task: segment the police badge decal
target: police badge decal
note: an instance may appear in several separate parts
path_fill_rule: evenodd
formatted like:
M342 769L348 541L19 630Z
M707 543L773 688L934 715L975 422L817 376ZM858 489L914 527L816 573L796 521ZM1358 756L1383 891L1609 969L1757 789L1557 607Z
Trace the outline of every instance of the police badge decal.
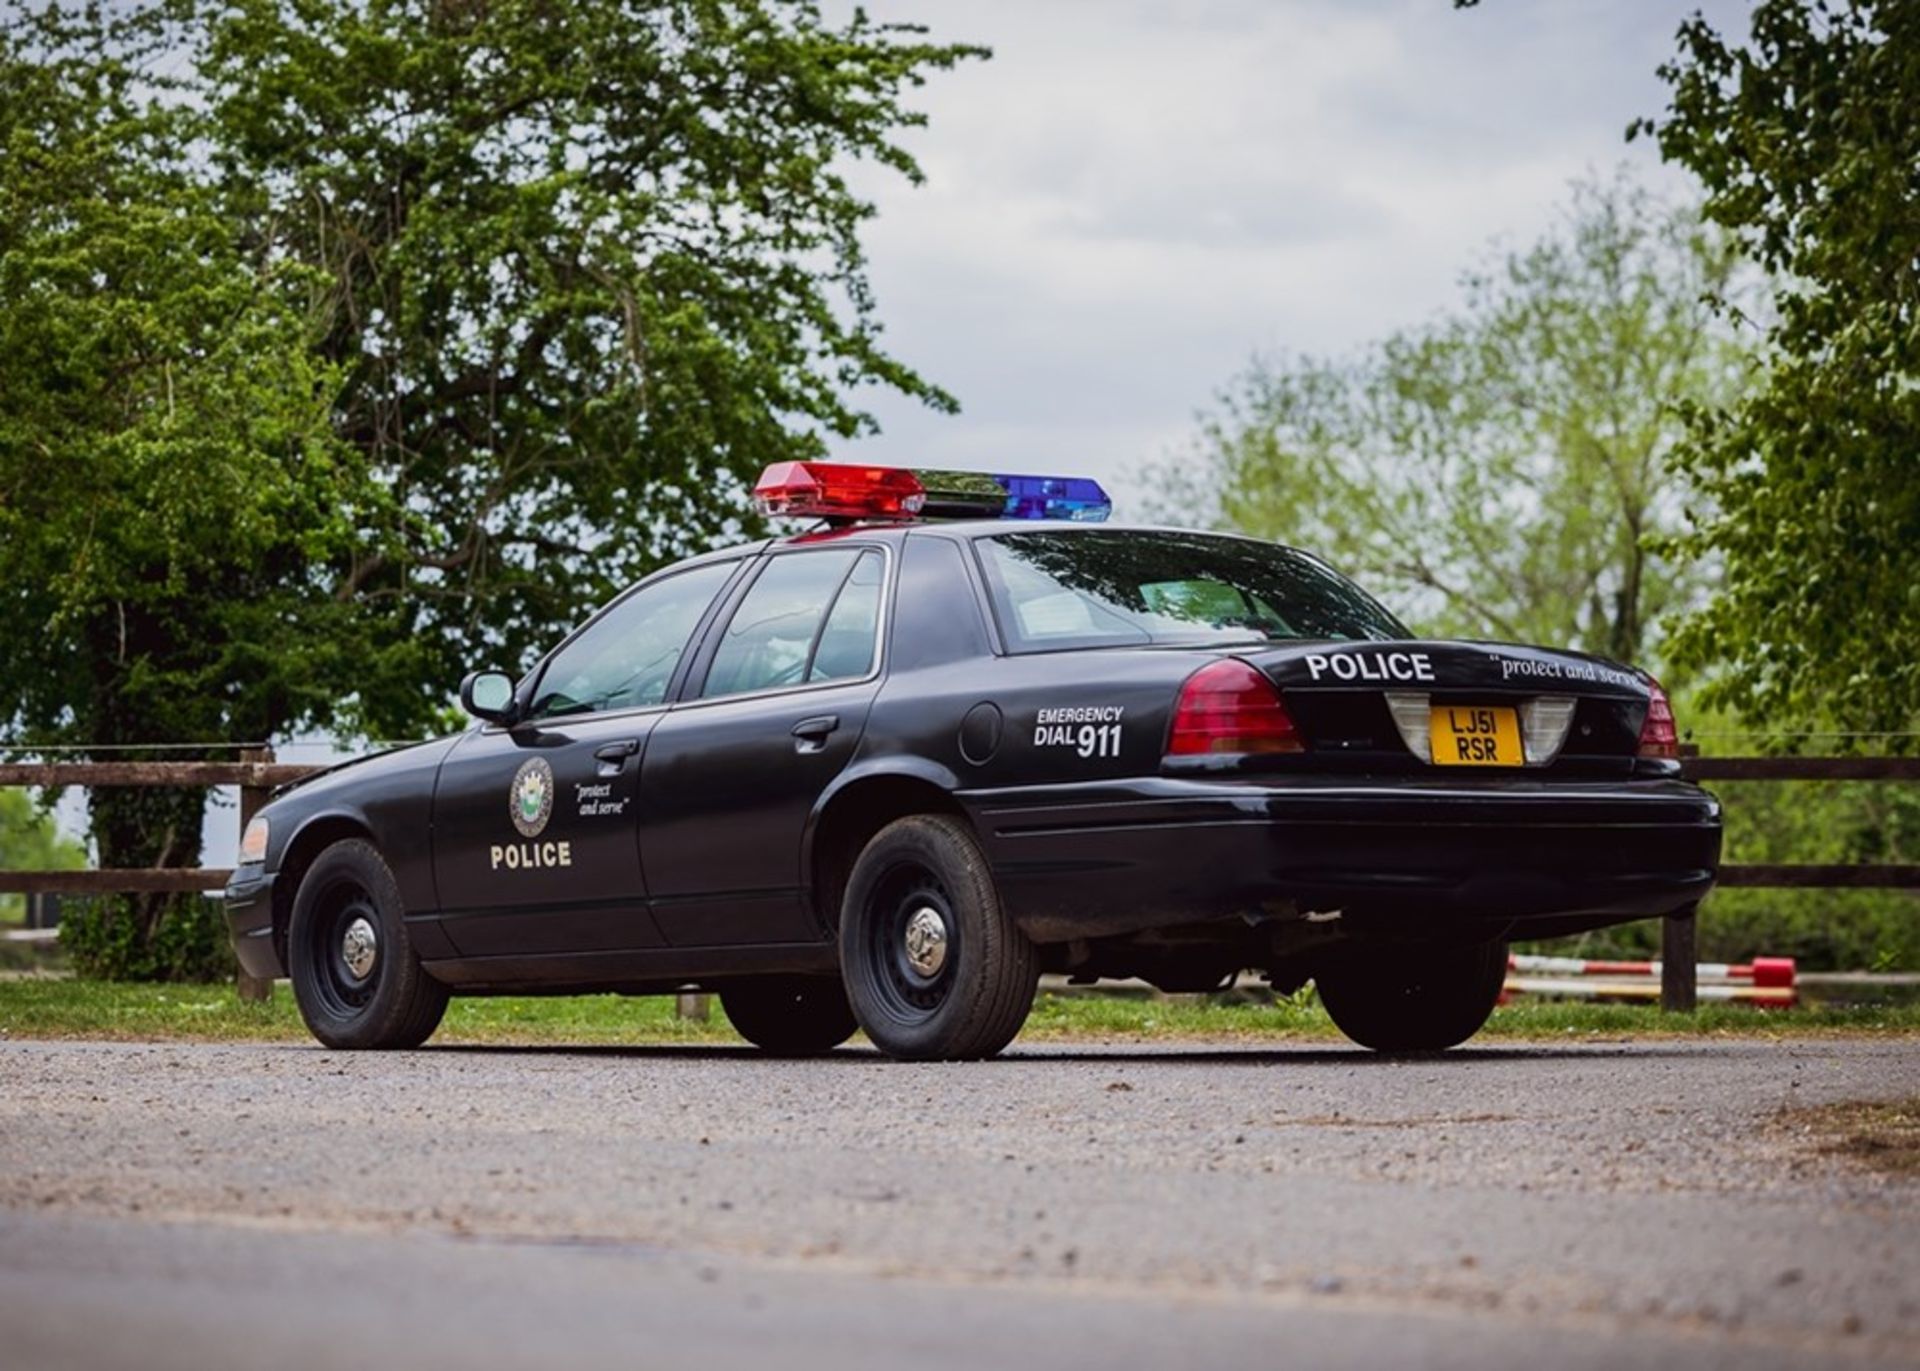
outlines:
M552 813L554 790L553 774L549 765L543 758L533 758L521 764L510 787L509 808L514 827L526 838L536 838L546 827Z

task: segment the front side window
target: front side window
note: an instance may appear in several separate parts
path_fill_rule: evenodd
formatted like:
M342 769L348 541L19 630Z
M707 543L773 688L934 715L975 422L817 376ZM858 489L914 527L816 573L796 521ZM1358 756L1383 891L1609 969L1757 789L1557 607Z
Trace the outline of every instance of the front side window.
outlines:
M736 609L717 649L702 692L706 698L776 689L813 682L864 677L871 669L882 572L881 555L858 547L784 554L770 561Z
M738 564L730 561L700 566L646 586L623 598L564 647L544 671L529 715L544 718L662 704L675 670L700 619Z
M1195 533L1109 530L996 535L977 539L995 612L1012 650L1023 652L1065 648L1282 639L1381 640L1408 637L1407 630L1358 586L1311 557L1278 545Z

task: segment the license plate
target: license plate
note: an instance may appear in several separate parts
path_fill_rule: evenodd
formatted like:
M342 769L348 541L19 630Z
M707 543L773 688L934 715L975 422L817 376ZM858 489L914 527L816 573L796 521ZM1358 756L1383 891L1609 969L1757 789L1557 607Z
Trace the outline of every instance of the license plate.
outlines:
M1510 707L1445 705L1431 707L1430 726L1431 754L1434 765L1461 766L1520 766L1525 763L1516 709Z

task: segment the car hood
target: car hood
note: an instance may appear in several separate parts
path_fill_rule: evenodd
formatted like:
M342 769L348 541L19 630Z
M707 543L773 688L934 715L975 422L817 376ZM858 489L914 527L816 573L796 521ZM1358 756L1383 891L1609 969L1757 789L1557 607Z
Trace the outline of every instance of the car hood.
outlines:
M390 747L328 765L298 780L286 784L275 791L275 798L330 783L344 776L360 779L383 774L396 769L408 769L424 764L436 765L461 735L456 735Z

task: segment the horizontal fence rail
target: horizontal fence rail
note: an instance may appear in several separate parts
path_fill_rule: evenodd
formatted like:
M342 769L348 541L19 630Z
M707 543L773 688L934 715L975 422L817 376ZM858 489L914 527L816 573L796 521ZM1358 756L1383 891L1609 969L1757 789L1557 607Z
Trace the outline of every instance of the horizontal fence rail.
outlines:
M1719 869L1716 885L1727 888L1902 889L1920 888L1920 865L1906 864L1726 864Z
M0 870L0 893L91 895L122 893L189 893L217 891L225 887L232 869L206 868L104 868L81 870L19 871Z
M0 762L0 786L51 788L108 786L194 788L230 785L240 787L239 827L243 830L274 789L327 769L321 766L276 763L267 748L248 748L233 762L141 761ZM1920 781L1920 757L1688 757L1683 758L1683 775L1697 781ZM188 893L220 890L232 873L226 868L164 868L75 871L0 871L0 893L108 894L113 893ZM1920 889L1920 864L1730 864L1720 867L1718 885L1735 888ZM1662 1004L1669 1009L1692 1010L1696 995L1694 980L1696 916L1689 911L1664 920ZM270 988L242 977L241 994L263 999Z
M240 787L242 831L275 787L295 782L326 768L314 765L286 764L257 759L228 762L144 761L0 763L0 786L58 788L70 787L195 788L228 785ZM99 895L119 893L198 893L223 889L232 869L210 868L109 869L0 872L0 893Z
M55 788L96 786L203 789L230 784L239 788L239 826L242 833L276 788L326 769L321 766L276 763L269 748L246 748L235 762L144 761L0 763L0 786ZM69 871L0 871L0 893L99 895L125 893L202 893L223 890L232 870L215 868L154 868ZM254 978L242 971L237 974L237 991L243 999L264 1000L271 996L272 981Z
M1719 758L1687 757L1682 763L1684 773L1689 780L1920 780L1920 757L1725 757Z
M1920 781L1920 757L1792 757L1683 758L1683 772L1689 780L1701 781ZM1863 889L1920 889L1920 864L1724 864L1718 872L1717 885L1726 888Z
M249 788L272 788L304 778L325 767L267 762L196 762L126 761L100 762L0 763L0 786L52 788L106 786L174 788L199 788L227 785Z

